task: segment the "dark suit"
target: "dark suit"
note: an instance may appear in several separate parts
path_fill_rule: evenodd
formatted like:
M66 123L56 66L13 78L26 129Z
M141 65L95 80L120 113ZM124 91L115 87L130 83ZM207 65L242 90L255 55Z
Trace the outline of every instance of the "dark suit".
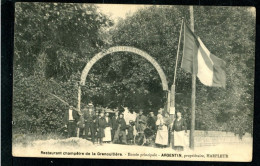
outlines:
M91 139L93 143L95 142L95 138L96 128L95 124L96 116L94 111L91 111L91 113L88 109L84 109L86 110L83 110L83 114L85 121L85 139L87 139L89 131L90 131L91 135Z
M66 110L64 116L63 122L66 126L67 124L68 133L68 137L76 137L76 131L77 123L79 119L79 115L77 111L73 110L72 111L72 116L73 120L69 120L69 110Z
M121 118L117 119L117 121L118 127L115 133L113 143L119 143L120 141L120 139L123 144L127 144L126 139L126 123L124 119L125 118Z
M136 129L139 133L143 133L146 127L147 122L147 118L143 115L138 115L136 118Z
M78 122L79 133L79 137L82 138L84 138L83 133L85 129L85 122L84 117L85 116L81 115Z
M97 133L98 137L99 138L103 138L105 136L104 131L105 127L106 129L106 123L107 125L105 118L103 117L99 117L101 118L98 118L96 125L98 126L96 126L98 130L98 135Z
M105 130L106 125L106 121L104 117L101 117L97 119L96 124L97 130L98 128L97 136L100 141L100 145L101 144L103 143L103 137L105 137L104 128Z
M119 117L119 116L116 117L114 116L111 121L112 125L112 131L111 132L112 136L112 140L114 140L114 136L116 131L118 127L118 125L117 121Z
M111 127L112 129L112 122L110 118L108 116L108 121L106 121L105 127ZM103 118L106 120L106 117Z
M149 117L147 121L147 127L153 131L154 132L156 132L156 122L154 117Z

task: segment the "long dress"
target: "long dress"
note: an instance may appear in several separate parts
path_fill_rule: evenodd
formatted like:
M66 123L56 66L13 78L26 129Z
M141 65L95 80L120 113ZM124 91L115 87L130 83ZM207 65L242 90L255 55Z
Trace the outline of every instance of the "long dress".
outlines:
M174 122L173 128L174 132L174 145L175 147L178 146L184 147L185 145L185 136L186 124L184 119L180 118L181 119L176 119Z
M103 139L104 142L110 142L112 140L111 133L111 128L112 124L109 118L110 117L107 117L105 118L106 122L106 128L104 130L105 137Z
M157 117L156 125L159 126L157 132L155 142L157 144L164 145L168 145L168 129L166 125L164 123L163 116L160 114L158 114Z

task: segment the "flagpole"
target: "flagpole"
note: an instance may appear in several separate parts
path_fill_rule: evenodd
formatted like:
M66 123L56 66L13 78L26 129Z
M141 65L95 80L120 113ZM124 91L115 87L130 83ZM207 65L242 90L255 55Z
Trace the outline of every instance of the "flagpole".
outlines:
M196 92L196 81L195 64L195 60L194 58L196 57L193 57L193 65L192 82L192 87L191 104L191 108L192 106L191 113L191 120L190 137L190 148L193 149L194 149L194 139L195 123L195 108L196 104L195 106ZM193 6L190 6L190 27L192 32L194 32L194 19L193 10Z
M177 51L176 60L174 74L174 78L173 83L171 87L171 91L168 93L170 96L170 100L169 103L171 108L172 106L175 110L175 86L177 71L178 62L179 52L181 39L183 26L184 21L183 17L182 19L181 26L179 36L178 46ZM175 112L176 111L172 112L169 110L171 121L172 119L172 124L173 122L175 119ZM169 140L171 140L173 136L173 135L170 134ZM171 145L171 143L173 142L169 141L169 145ZM171 123L171 127L172 125ZM170 129L171 131L171 128Z
M182 34L183 24L184 20L182 17L181 27L179 37L177 52L176 61L175 65L174 76L173 83L171 87L171 107L175 107L175 85L176 81L177 69L178 63L179 53L180 45Z

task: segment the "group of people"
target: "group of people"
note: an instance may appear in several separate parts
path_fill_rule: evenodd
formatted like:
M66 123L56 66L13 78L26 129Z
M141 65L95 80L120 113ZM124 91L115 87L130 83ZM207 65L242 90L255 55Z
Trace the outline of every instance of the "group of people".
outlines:
M93 144L97 142L97 143L101 145L109 142L121 144L155 145L161 148L167 147L171 145L176 150L183 150L184 145L185 133L187 133L186 123L182 116L180 112L177 112L177 117L171 117L167 112L163 112L163 109L159 109L156 117L153 112L150 112L148 116L143 115L143 109L139 110L135 120L130 120L127 123L124 117L124 112L120 113L117 111L114 112L114 115L111 119L109 112L95 110L93 104L89 102L88 107L84 108L79 112L71 107L65 113L64 119L64 123L68 133L68 137L74 137L78 136L85 139L89 139L90 138Z

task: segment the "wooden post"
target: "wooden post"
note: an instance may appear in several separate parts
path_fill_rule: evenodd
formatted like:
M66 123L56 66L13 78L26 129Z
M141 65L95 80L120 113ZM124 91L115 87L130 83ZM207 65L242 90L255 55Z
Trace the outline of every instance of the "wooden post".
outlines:
M170 115L170 106L171 98L171 94L169 90L167 92L167 111Z
M171 107L175 107L175 84L172 84L171 89L171 99L170 104L171 102Z
M176 60L174 74L174 78L173 83L171 87L170 96L170 109L171 107L175 109L175 85L177 73L178 60L179 54L180 45L182 32L183 23L183 19L182 19L180 31L179 36L178 46L177 51ZM170 112L170 116L172 123L170 125L170 130L171 132L171 126L172 128L175 118L175 113ZM172 146L174 144L173 139L173 135L172 135L170 131L169 133L169 139L173 141L169 141L169 145Z
M78 107L77 105L78 113L82 112L80 111L81 107L81 86L79 81L78 86ZM77 128L77 137L79 137L79 131L80 133L79 129L80 130L78 126Z
M81 109L81 86L79 82L78 84L78 108L77 106L79 113Z
M174 78L173 83L171 87L171 103L170 101L171 105L169 106L174 107L175 107L175 87L177 72L178 61L179 55L180 44L181 40L182 32L183 23L183 19L182 19L180 31L178 45L176 59L174 74Z
M194 139L195 123L195 107L196 91L196 81L195 64L195 57L193 57L193 65L192 82L192 87L191 104L191 108L192 106L191 113L191 120L190 137L190 148L193 149L194 149ZM193 10L193 6L190 6L190 27L192 32L194 32L194 19Z

